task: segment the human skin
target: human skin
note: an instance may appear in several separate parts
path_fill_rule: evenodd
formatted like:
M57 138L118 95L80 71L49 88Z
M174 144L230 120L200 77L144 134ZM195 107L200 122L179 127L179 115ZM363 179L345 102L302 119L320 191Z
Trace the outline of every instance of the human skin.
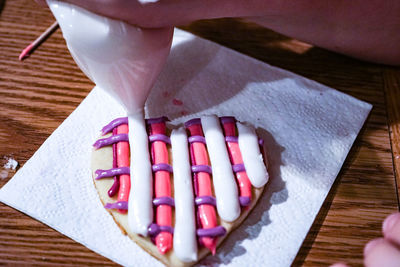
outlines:
M395 65L400 65L400 49L398 49L400 42L400 0L370 0L366 1L358 0L333 0L329 1L309 0L160 0L156 2L143 4L135 0L65 0L65 1L85 8L93 12L109 17L122 20L144 28L156 28L183 25L196 20L229 17L244 18L262 25L275 31L320 47L360 59L374 62ZM45 0L35 0L39 3L45 4Z
M396 213L387 217L383 223L382 230L383 234L383 238L374 239L367 244L364 249L364 263L366 267L379 267L383 266L388 267L400 267L400 213Z

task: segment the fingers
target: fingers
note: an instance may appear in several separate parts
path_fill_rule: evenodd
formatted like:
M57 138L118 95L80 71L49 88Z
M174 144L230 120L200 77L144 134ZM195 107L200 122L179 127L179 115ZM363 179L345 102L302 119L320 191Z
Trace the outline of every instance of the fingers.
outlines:
M67 2L77 5L95 13L105 16L125 21L132 24L147 28L157 28L184 24L191 21L196 20L195 12L200 17L209 17L209 11L205 10L204 6L197 6L196 0L178 1L171 1L169 0L152 3L142 4L137 0L126 1L124 0L64 0Z
M349 267L349 266L343 263L336 263L330 266L331 267Z
M116 19L122 20L132 24L147 28L154 28L181 25L200 19L207 19L225 17L242 17L251 16L256 12L260 12L258 5L264 5L263 0L249 0L249 1L235 0L161 0L154 2L142 3L137 0L125 1L127 0L63 0L79 6L98 14Z
M383 267L381 266L390 267L399 267L400 263L400 251L389 241L383 238L379 238L381 239L376 239L371 241L365 246L364 251L364 263L366 267Z
M382 229L384 238L376 239L371 241L365 246L364 251L364 264L368 267L375 267L386 266L391 267L400 266L400 213L396 213L387 217L383 223Z
M382 227L384 238L399 246L400 249L400 213L394 213L386 218L384 222Z

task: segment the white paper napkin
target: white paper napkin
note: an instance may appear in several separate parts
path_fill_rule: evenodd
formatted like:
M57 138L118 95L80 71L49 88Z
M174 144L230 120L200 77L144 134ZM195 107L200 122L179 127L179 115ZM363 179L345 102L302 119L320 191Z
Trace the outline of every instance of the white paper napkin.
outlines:
M180 30L176 30L172 53L148 100L146 108L147 117L167 115L176 124L204 114L231 115L242 121L247 121L257 127L268 148L270 181L259 204L245 222L229 238L214 256L210 256L201 262L208 265L255 266L290 266L341 167L351 146L371 109L371 105L294 74L268 65ZM116 117L125 115L123 109L99 88L95 88L76 110L61 124L32 157L0 191L0 201L17 209L37 219L100 254L122 265L143 266L162 265L124 236L101 204L92 181L90 168L91 146L103 126Z

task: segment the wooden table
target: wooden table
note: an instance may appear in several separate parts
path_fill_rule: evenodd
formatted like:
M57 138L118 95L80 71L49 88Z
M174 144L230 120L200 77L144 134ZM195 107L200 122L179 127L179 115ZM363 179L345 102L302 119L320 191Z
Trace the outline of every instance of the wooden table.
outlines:
M374 108L350 152L342 169L297 256L294 265L323 266L339 261L344 261L356 266L361 266L363 246L368 240L380 236L381 222L389 214L398 210L399 206L396 185L395 168L400 174L400 68L391 67L363 62L320 49L278 34L259 26L230 19L203 21L183 27L188 31L268 63L296 73L373 104ZM54 21L49 11L38 7L32 0L8 0L0 17L0 166L4 165L5 157L15 158L21 166L28 160L44 141L76 107L92 88L93 84L78 69L68 52L60 32L56 32L32 57L22 63L17 60L22 49L33 40ZM93 252L37 221L7 206L0 204L0 265L32 264L45 265L114 265L111 261ZM13 176L14 172L10 172L7 178L0 179L0 188Z

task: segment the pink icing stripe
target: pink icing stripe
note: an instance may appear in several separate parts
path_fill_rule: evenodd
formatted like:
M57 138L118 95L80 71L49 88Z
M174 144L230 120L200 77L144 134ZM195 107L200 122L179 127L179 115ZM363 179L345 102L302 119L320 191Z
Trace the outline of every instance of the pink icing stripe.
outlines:
M119 188L120 184L119 177L120 176L116 175L113 177L114 181L113 184L109 190L107 191L109 197L112 197L118 193ZM117 145L115 144L113 144L113 168L116 168L117 166ZM115 127L112 132L113 136L117 134L117 130Z
M126 117L121 117L113 120L108 124L102 128L102 134L104 135L120 125L124 124L128 124L128 118Z
M115 143L123 141L129 141L128 134L116 134L118 135L113 135L107 138L100 139L96 141L93 145L96 149L102 148L102 147L114 144Z
M116 146L117 150L117 167L130 167L130 152L129 145L128 141L121 141L123 142L118 142ZM128 201L130 189L130 174L121 174L119 177L120 182L120 186L117 197L118 201ZM116 128L118 134L124 134L128 137L129 129L128 124L121 124ZM120 209L119 212L124 214L128 211Z
M116 167L118 168L114 168L106 170L99 169L94 173L98 176L96 176L96 180L108 177L113 177L111 176L126 174L130 174L130 167Z
M211 205L198 205L196 208L197 227L208 229L216 227L218 224L216 212L216 208ZM210 174L206 172L198 172L193 174L193 179L196 197L201 196L212 196L212 182ZM200 142L194 142L190 144L190 154L192 166L201 165L209 165L208 155L206 145ZM200 119L195 119L185 123L190 136L204 136ZM214 254L216 253L217 237L199 237L199 243L208 249Z
M152 228L157 226L159 230L155 231L154 241L160 253L163 254L167 253L173 246L172 227L172 216L173 200L171 196L171 188L170 173L172 172L172 168L169 164L169 155L166 142L160 141L155 141L151 143L152 168L154 172L154 193L155 199L153 200L153 204L159 204L155 208L155 223ZM147 121L149 134L154 135L165 135L166 133L165 117L153 119ZM149 230L150 236L153 231L151 226Z
M238 144L238 140L235 122L235 120L229 119L221 120L226 137L225 138L227 145L232 166L232 169L235 173L236 178L238 186L240 192L239 201L241 206L250 206L251 202L252 189L251 184L247 176L240 149Z

